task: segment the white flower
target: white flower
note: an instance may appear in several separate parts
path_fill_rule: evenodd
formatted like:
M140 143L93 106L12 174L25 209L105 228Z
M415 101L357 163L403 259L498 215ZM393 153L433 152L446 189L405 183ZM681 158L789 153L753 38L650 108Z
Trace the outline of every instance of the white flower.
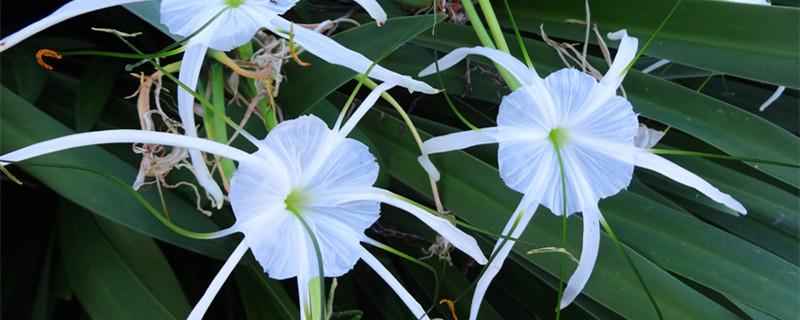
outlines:
M502 99L497 120L497 127L454 133L425 141L420 163L437 181L440 175L428 158L429 154L461 149L480 144L499 143L498 160L501 177L508 186L525 195L503 231L514 239L520 235L540 204L559 215L583 211L583 247L578 267L568 282L560 307L568 306L584 287L592 271L598 250L600 238L598 200L615 194L629 185L635 165L656 171L676 181L694 188L713 199L741 213L747 212L744 207L728 195L721 192L699 177L665 159L633 144L639 127L637 117L628 101L615 93L623 79L626 67L635 56L638 41L623 30L608 36L621 41L618 53L608 72L599 83L592 77L571 68L560 69L542 80L536 73L511 56L498 50L478 47L456 49L438 61L440 70L447 69L470 54L482 55L492 60L512 74L523 85ZM500 240L494 249L499 251L479 281L473 299L470 317L475 320L482 299L491 280L498 272L514 243L511 239L500 248ZM562 210L563 196L558 152L562 159L566 185L566 211ZM435 64L421 71L420 77L435 72Z
M358 121L375 102L381 93L394 86L386 83L373 90L349 120L342 125L341 116L332 130L318 117L305 116L278 124L263 140L250 139L259 149L252 154L209 140L166 133L136 130L112 130L75 134L38 143L0 157L0 164L4 165L45 154L83 146L113 143L149 143L194 149L237 160L239 164L231 182L230 198L236 222L229 228L216 234L223 235L241 231L245 237L226 262L190 315L189 319L200 319L224 282L247 250L252 250L256 259L272 279L297 278L302 320L311 311L309 285L319 280L318 263L312 243L301 221L305 221L318 240L325 277L338 277L349 271L360 258L377 272L400 297L417 318L428 319L424 310L377 259L361 246L360 242L381 246L378 242L367 237L363 232L379 218L380 202L397 207L415 216L482 265L488 262L474 239L458 229L449 221L434 215L386 190L374 187L379 169L374 157L363 143L346 137Z
M194 91L206 51L210 48L222 51L228 51L244 44L251 39L259 28L266 28L285 38L289 38L291 30L293 40L311 53L330 63L341 65L364 74L373 63L361 54L348 49L322 34L300 27L294 27L291 22L279 16L294 6L295 0L161 0L161 21L172 33L186 37L202 30L187 42L179 77L181 81ZM63 6L50 15L0 41L0 53L28 37L59 22L84 13L118 5L148 0L74 0ZM219 209L223 204L222 191L210 175L200 151L191 149L190 154L197 180L209 194L213 205ZM395 83L412 91L436 94L437 90L424 83L388 70L380 66L375 66L368 76L384 81ZM181 88L178 94L178 108L187 136L197 136L193 110L194 96ZM386 15L376 0L356 0L381 26L385 21Z

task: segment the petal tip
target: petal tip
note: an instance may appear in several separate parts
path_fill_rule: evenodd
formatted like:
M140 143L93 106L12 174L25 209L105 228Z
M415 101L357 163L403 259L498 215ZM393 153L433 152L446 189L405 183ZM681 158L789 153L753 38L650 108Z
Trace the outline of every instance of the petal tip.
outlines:
M607 34L607 38L611 40L619 40L623 38L628 36L627 31L626 29L621 29L619 30L614 32L610 32Z

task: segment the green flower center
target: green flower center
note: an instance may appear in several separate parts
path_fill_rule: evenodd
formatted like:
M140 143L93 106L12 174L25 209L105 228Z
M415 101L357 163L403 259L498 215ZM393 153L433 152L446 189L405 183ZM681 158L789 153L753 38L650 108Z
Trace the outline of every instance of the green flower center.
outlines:
M299 216L305 208L308 203L310 199L306 194L301 192L297 190L294 190L288 195L284 201L287 209L295 215Z
M245 3L246 0L224 0L225 3L228 7L233 8L237 8L244 3Z
M563 145L567 143L569 136L568 130L565 128L559 127L555 127L557 128L552 129L549 134L549 138L553 144L557 147L563 146Z

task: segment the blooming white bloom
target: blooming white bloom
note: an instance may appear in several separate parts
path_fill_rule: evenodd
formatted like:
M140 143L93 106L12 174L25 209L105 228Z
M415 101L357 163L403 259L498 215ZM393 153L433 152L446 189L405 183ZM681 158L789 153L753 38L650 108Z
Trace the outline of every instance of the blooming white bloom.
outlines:
M615 194L629 185L634 167L638 166L659 172L676 181L696 189L713 199L741 213L747 212L740 203L713 187L701 178L663 158L633 144L640 125L630 103L615 93L626 72L625 68L635 56L638 41L622 30L608 36L621 41L615 60L599 84L593 77L571 68L560 69L544 79L510 55L497 50L481 47L456 49L438 61L440 70L449 68L470 54L482 55L494 61L514 76L523 85L503 98L499 108L497 127L455 133L433 138L425 142L420 162L429 174L438 180L439 174L427 155L489 143L499 143L498 159L500 175L508 186L525 195L503 231L513 239L520 235L540 204L559 215L583 211L583 246L579 263L564 292L560 307L564 308L574 300L589 279L598 252L600 236L598 200ZM482 299L491 280L498 272L515 241L509 239L501 248L502 241L498 241L495 250L500 250L478 282L472 304L470 318L475 320ZM420 72L420 77L435 72L435 64ZM562 191L561 168L563 163L566 195ZM566 211L561 207L566 196Z
M292 23L279 16L294 6L297 0L161 0L161 21L172 33L186 37L202 30L191 38L187 43L178 79L194 91L206 51L210 48L222 51L228 51L244 44L251 39L260 28L266 28L285 38L289 38L313 54L330 63L344 66L364 74L373 63L367 57L344 47L326 36L302 27L293 27ZM59 22L84 13L118 5L148 0L74 0L63 6L50 15L0 41L0 52L36 33ZM222 191L212 178L199 150L191 150L190 154L197 179L209 194L213 205L218 208L223 205ZM380 66L375 66L368 76L384 81L395 83L412 91L436 94L437 90L424 83L388 70ZM197 136L193 110L194 96L181 88L178 93L178 108L187 136ZM356 0L381 26L386 21L386 15L376 0Z
M349 271L360 258L377 272L398 295L417 318L428 319L424 310L383 265L359 243L381 245L363 233L379 218L380 202L397 207L413 215L432 228L454 245L482 264L488 262L474 239L456 228L450 221L434 215L390 192L373 186L378 176L379 166L364 143L346 137L366 111L390 85L382 84L372 92L349 120L342 124L341 117L332 130L318 117L305 116L278 124L263 141L250 138L259 150L251 154L226 145L200 138L141 130L114 130L75 134L38 143L0 157L0 164L21 161L44 154L82 146L112 143L152 143L199 150L230 158L239 163L231 182L230 198L236 221L233 226L216 234L220 236L242 231L245 237L226 262L190 315L189 319L200 319L222 285L246 251L250 249L267 274L274 279L297 278L301 308L301 319L320 311L311 306L310 288L319 282L318 262L312 240L302 224L306 223L318 241L324 277L337 277Z

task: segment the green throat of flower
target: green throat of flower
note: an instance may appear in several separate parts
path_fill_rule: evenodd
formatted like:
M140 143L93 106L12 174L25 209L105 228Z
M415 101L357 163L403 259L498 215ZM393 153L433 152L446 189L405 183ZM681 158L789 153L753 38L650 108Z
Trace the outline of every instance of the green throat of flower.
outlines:
M567 128L557 127L553 129L552 129L549 134L549 138L554 145L554 146L559 147L560 147L566 144L569 136Z
M293 190L286 198L285 201L286 209L298 217L302 213L309 201L309 197L304 193L297 190Z
M247 0L224 0L225 3L228 7L233 8L237 8L245 2Z

